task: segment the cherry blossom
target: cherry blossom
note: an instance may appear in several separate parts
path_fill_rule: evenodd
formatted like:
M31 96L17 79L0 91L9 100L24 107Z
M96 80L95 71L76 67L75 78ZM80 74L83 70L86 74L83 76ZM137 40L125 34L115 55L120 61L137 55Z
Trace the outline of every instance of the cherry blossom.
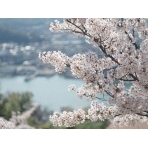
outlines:
M62 113L55 112L53 116L50 117L50 121L52 122L54 126L58 126L63 127L63 126L68 127L72 127L76 125L84 122L86 117L85 116L85 111L81 109L77 109L79 110L75 110L72 112L63 111Z
M69 57L59 51L60 52L46 52L40 53L40 58L43 62L48 63L55 66L56 72L62 72L66 70L65 68L69 67L73 76L79 79L83 80L84 84L80 88L76 88L75 86L70 87L70 90L75 91L80 98L85 98L92 103L88 111L80 111L57 113L50 117L52 123L56 126L74 126L89 119L90 121L104 120L108 119L109 120L116 124L117 123L125 125L138 122L144 122L148 123L148 34L147 19L139 18L117 19L85 18L73 18L75 19L68 18L70 19L65 19L61 24L58 20L53 22L50 27L50 31L57 32L70 32L78 36L85 38L86 42L93 45L101 51L103 55L102 59L95 53L91 52L84 54L77 54L72 57ZM104 98L99 98L100 94L105 94L107 97L104 104ZM128 83L129 87L126 86Z

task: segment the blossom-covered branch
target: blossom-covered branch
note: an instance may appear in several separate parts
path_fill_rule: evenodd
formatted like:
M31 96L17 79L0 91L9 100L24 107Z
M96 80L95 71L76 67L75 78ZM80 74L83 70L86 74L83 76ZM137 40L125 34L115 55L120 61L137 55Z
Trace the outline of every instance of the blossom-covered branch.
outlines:
M87 42L97 47L105 55L100 59L95 53L91 52L84 54L77 54L72 57L69 57L59 51L60 52L48 52L40 53L39 57L43 62L52 64L55 68L56 72L64 72L68 66L69 67L74 77L84 80L84 84L79 88L72 86L70 89L76 92L80 98L86 98L94 104L94 100L99 99L99 103L95 103L95 108L93 104L88 111L78 110L71 112L56 113L50 118L54 125L59 126L65 126L70 127L83 122L87 119L90 119L92 121L109 119L115 123L121 123L119 124L138 122L148 122L148 35L147 20L138 18L139 19L100 19L94 18L84 19L86 18L76 19L66 19L61 23L56 21L51 24L50 30L56 32L54 31L59 31L63 32L67 31L79 36L84 37ZM108 96L107 105L101 104L101 99L97 96L100 94L105 94ZM130 88L125 87L125 82L129 82L131 84Z

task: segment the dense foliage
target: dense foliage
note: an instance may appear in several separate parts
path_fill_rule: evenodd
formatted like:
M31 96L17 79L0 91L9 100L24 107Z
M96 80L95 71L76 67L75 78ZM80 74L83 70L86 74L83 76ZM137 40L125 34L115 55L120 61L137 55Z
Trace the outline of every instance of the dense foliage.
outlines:
M9 129L16 128L35 128L30 126L29 126L27 121L30 117L33 112L35 111L37 106L33 105L31 98L33 97L32 93L28 92L21 93L15 92L11 92L13 93L3 94L1 92L0 97L0 128L7 128L5 129L11 128Z
M12 111L14 112L18 112L22 113L27 110L31 108L32 104L32 100L31 99L33 95L31 94L33 93L28 92L20 93L15 92L11 93L6 94L8 95L1 94L0 97L1 102L0 103L0 116L4 117L6 119L10 119L12 115Z

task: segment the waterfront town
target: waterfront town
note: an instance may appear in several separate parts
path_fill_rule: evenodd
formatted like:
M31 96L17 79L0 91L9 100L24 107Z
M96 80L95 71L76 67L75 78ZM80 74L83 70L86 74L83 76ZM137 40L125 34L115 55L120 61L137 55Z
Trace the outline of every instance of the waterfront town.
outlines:
M27 78L24 80L28 81L36 77L41 76L49 77L53 75L54 73L54 69L51 65L47 64L45 64L38 58L39 52L48 51L60 51L64 53L69 56L72 56L77 53L85 53L85 52L94 50L94 51L99 53L98 49L88 44L83 40L69 33L53 33L49 31L50 23L54 20L52 19L0 19L0 35L1 33L0 40L0 77L26 76L25 77ZM71 72L67 71L62 75L68 77L66 78L71 78Z
M54 69L51 65L42 63L38 57L39 52L46 51L51 51L55 50L57 51L59 50L65 53L70 56L74 55L76 53L81 52L85 52L89 49L87 44L82 41L77 40L77 38L70 35L68 36L63 36L59 34L54 34L49 41L46 41L31 43L25 45L21 45L17 43L1 43L0 46L0 76L3 77L10 76L8 77L15 76L26 76L26 81L38 76L44 76L48 77L53 75L54 73ZM69 72L67 72L63 74L67 76L67 77L71 77Z

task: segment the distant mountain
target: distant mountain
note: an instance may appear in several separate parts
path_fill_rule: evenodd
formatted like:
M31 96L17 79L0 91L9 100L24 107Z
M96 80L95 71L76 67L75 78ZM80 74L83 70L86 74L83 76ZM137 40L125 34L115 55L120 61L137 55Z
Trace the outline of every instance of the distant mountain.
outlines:
M41 37L30 35L30 36L26 34L25 34L13 29L14 30L11 30L8 28L0 26L0 43L7 42L13 42L21 44L25 43L24 44L31 42L35 42L37 41L39 42L43 40L40 38Z
M0 18L0 26L4 26L11 29L15 29L24 31L29 29L30 27L31 29L36 27L38 26L42 27L40 26L44 27L42 26L48 26L49 28L50 23L54 21L56 18ZM64 19L58 18L57 18L60 22L61 21Z
M5 42L14 42L20 44L24 43L25 44L32 42L39 42L45 40L46 36L50 34L49 29L50 23L54 20L56 19L52 18L49 18L51 19L45 18L1 18L0 21L0 43ZM61 20L63 19L58 19Z
M41 18L1 18L0 21L0 26L3 26L11 28L24 29L30 27L37 26L45 24L46 21L51 20L53 19Z

